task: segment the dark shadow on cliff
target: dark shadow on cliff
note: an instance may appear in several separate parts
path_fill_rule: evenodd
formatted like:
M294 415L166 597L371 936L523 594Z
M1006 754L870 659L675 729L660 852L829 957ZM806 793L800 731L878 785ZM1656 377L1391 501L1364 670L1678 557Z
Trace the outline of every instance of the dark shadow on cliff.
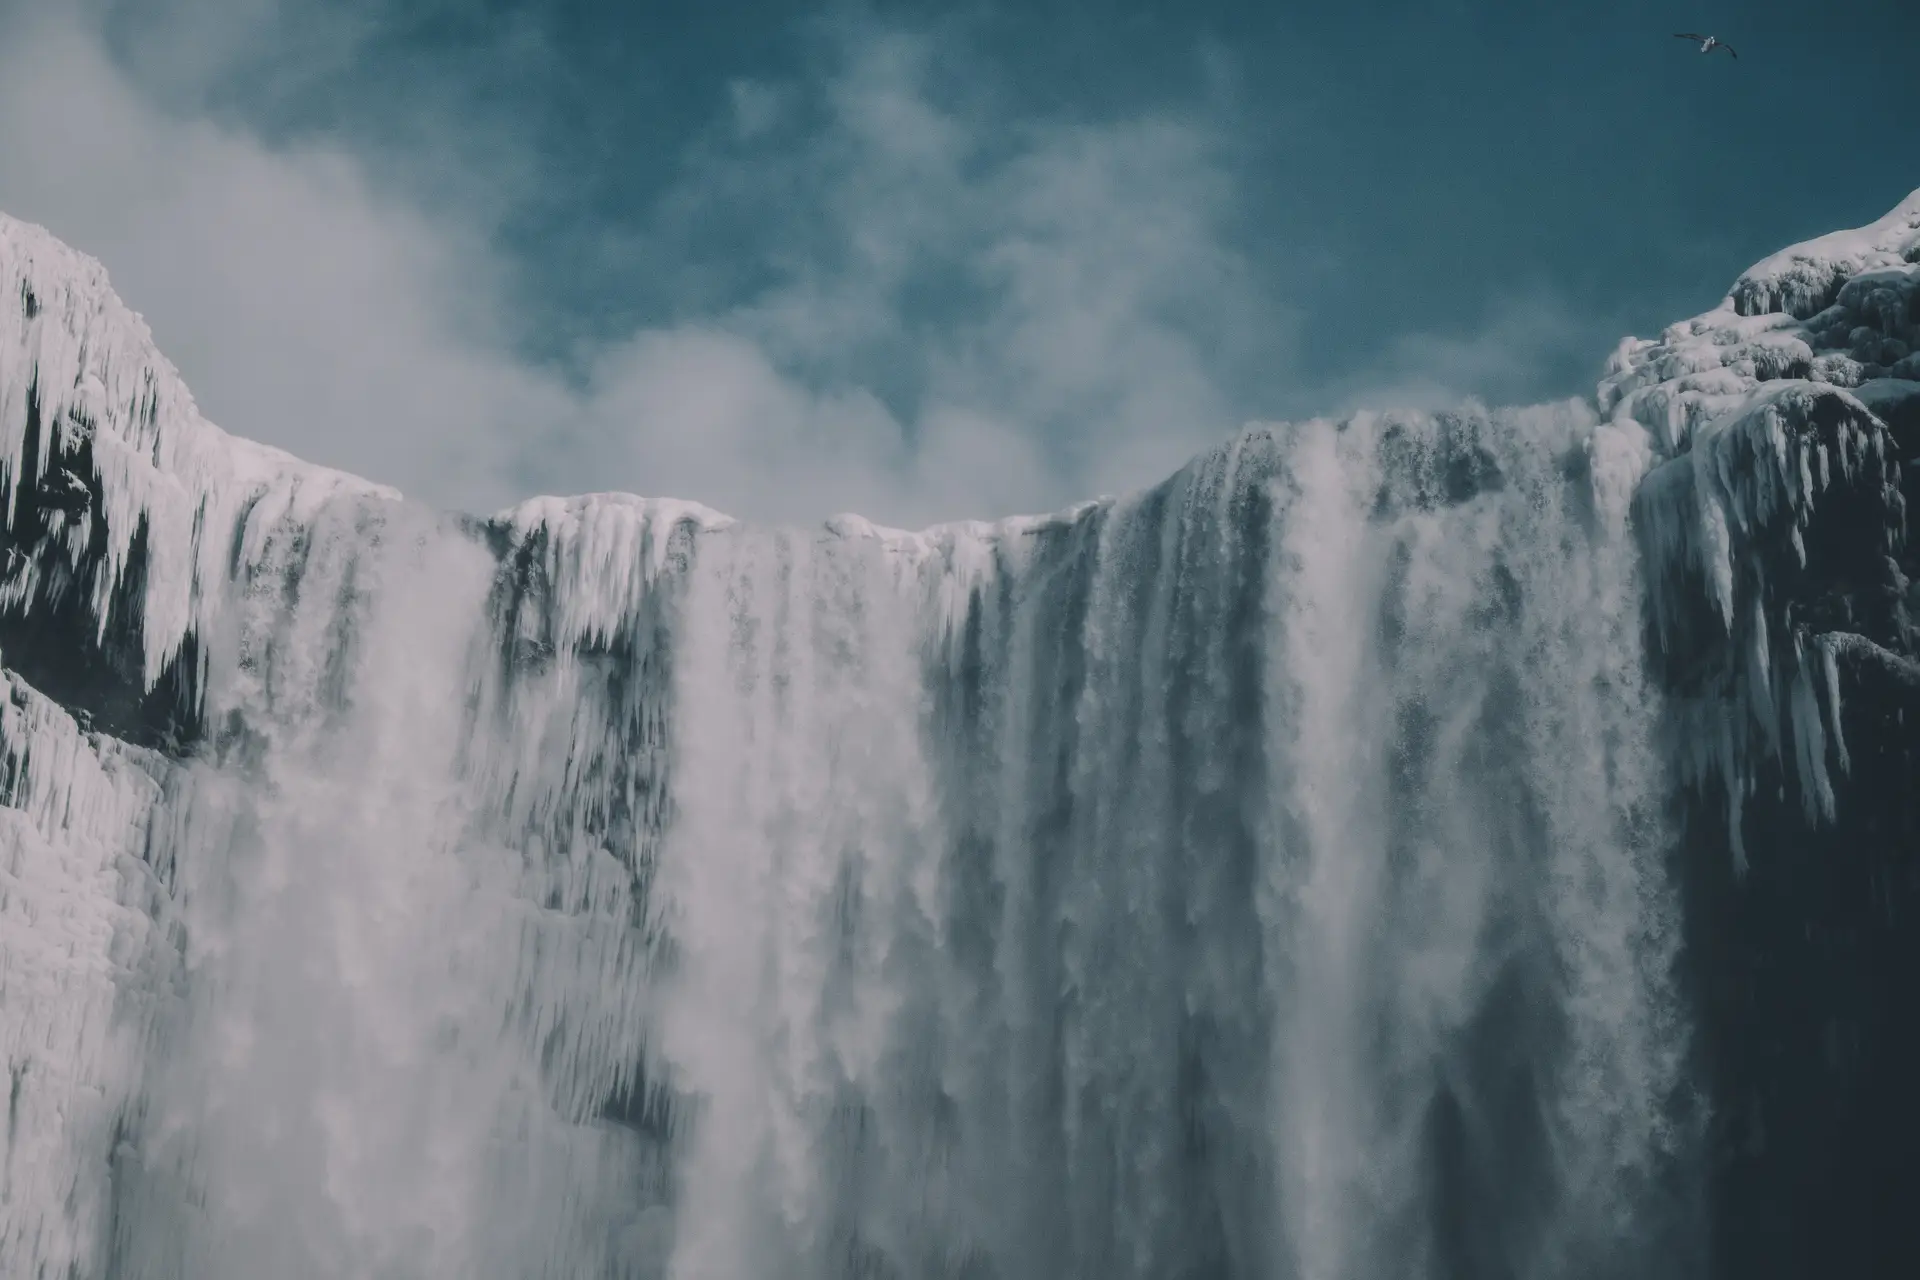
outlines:
M1920 1276L1920 1162L1920 1021L1915 1018L1914 982L1920 977L1920 672L1906 603L1915 556L1906 543L1900 464L1894 439L1875 423L1887 457L1835 482L1818 500L1803 533L1805 564L1790 552L1785 521L1745 549L1737 592L1759 592L1772 653L1782 654L1797 635L1810 663L1833 662L1846 760L1828 752L1836 811L1832 822L1809 819L1802 778L1775 759L1756 765L1741 824L1747 869L1736 864L1724 781L1715 780L1682 797L1688 986L1696 1003L1698 1046L1713 1108L1708 1150L1714 1278L1770 1280L1819 1276ZM1687 693L1746 656L1741 637L1711 639L1720 619L1702 616L1689 629L1701 645L1656 663L1674 692ZM1841 401L1835 396L1799 428L1829 447Z

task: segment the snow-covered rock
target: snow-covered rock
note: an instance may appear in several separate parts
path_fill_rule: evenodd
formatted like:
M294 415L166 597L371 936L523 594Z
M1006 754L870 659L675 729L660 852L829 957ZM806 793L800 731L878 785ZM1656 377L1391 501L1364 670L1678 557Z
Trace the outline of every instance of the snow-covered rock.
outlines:
M13 1082L0 1181L0 1271L120 1280L367 1276L1177 1275L1701 1274L1701 1222L1664 1206L1701 1176L1674 844L1683 837L1774 874L1781 831L1854 830L1853 777L1887 777L1914 677L1902 463L1914 424L1919 193L1886 218L1758 263L1711 313L1618 349L1593 402L1254 426L1149 490L1037 517L902 532L843 515L816 529L754 529L696 504L611 494L535 499L482 521L425 511L391 491L231 437L208 423L96 264L37 229L0 218L0 1047ZM1669 821L1674 781L1719 802ZM1744 1045L1705 1005L1716 1061Z
M1648 341L1629 338L1616 350L1596 395L1601 412L1644 426L1665 456L1639 491L1635 518L1647 556L1655 651L1666 659L1685 718L1680 754L1690 778L1725 789L1735 857L1744 861L1742 806L1756 784L1756 761L1785 760L1809 813L1832 816L1831 768L1844 764L1839 688L1828 652L1851 635L1911 656L1914 639L1903 598L1909 572L1902 463L1920 447L1913 417L1920 383L1907 380L1920 323L1920 191L1868 227L1826 235L1776 253L1742 274L1719 306Z
M1685 806L1690 967L1706 1094L1715 1100L1708 1147L1716 1212L1714 1275L1749 1277L1835 1272L1897 1274L1920 1268L1920 1243L1901 1209L1920 1189L1903 1156L1920 1138L1920 1114L1907 1099L1920 1056L1909 975L1920 970L1920 635L1920 560L1907 517L1920 481L1920 191L1880 220L1785 249L1744 272L1719 306L1652 339L1623 342L1597 394L1616 427L1642 426L1664 457L1637 491L1633 518L1645 553L1650 655L1663 690L1674 780L1691 786Z

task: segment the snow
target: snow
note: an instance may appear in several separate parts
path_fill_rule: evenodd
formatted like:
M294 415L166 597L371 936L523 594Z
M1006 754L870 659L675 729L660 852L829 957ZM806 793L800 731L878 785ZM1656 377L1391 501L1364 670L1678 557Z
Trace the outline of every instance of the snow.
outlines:
M1920 313L1915 310L1920 284L1920 191L1916 191L1885 217L1865 227L1831 234L1780 251L1745 271L1716 309L1669 327L1658 340L1626 338L1615 351L1596 395L1603 413L1631 417L1652 431L1666 454L1682 452L1697 426L1738 408L1745 391L1763 382L1803 379L1845 386L1890 373L1913 350Z
M1459 1049L1519 971L1566 997L1534 1099L1552 1126L1553 1196L1527 1225L1635 1271L1633 1216L1678 1140L1661 1108L1678 1079L1659 722L1669 717L1684 778L1725 784L1734 836L1763 758L1786 763L1812 816L1830 816L1844 755L1836 667L1858 639L1781 628L1772 591L1835 492L1890 470L1887 415L1910 403L1919 193L1888 218L1758 263L1713 312L1618 348L1594 403L1253 427L1149 490L1041 516L896 530L847 514L810 529L754 529L699 504L615 494L536 498L497 514L474 539L380 487L229 437L208 423L97 264L25 224L0 220L0 490L18 513L23 479L90 448L99 500L49 520L0 602L29 612L67 580L89 581L99 633L142 527L151 549L139 608L147 683L196 635L215 739L176 763L104 738L0 671L0 1040L19 1100L7 1123L0 1249L43 1275L95 1275L111 1185L147 1277L536 1275L779 1274L823 1268L847 1207L887 1267L969 1256L999 1275L1177 1273L1204 1255L1236 1270L1400 1275L1423 1266L1431 1146L1395 1117L1410 1082L1485 1089ZM1659 654L1707 664L1665 704L1642 663L1643 607ZM41 398L40 457L25 458L29 387ZM626 1091L645 1091L652 1119L613 1114ZM78 578L100 536L106 573Z
M1873 379L1863 382L1853 389L1854 396L1877 417L1889 424L1900 416L1920 411L1920 378L1885 377Z
M141 858L162 793L157 777L167 766L149 753L80 730L71 717L10 674L0 670L0 772L5 778L4 807L0 807L0 1057L10 1080L10 1100L0 1152L0 1258L7 1258L9 1275L99 1275L115 1123L139 1084L149 1009L141 1009L138 993L165 990L170 967L164 935L170 920L167 896ZM13 1270L27 1258L37 1260L39 1270Z
M0 215L0 367L0 483L10 521L19 511L21 481L30 469L43 472L55 450L89 444L102 492L100 510L67 521L64 542L49 552L77 570L95 522L105 523L105 571L94 583L90 609L104 637L112 595L127 570L134 539L144 525L150 550L140 614L145 638L145 680L151 685L189 633L215 614L235 550L243 562L256 553L270 528L310 519L322 504L343 496L397 501L398 492L226 434L204 420L176 371L154 348L149 329L113 294L104 268L40 228ZM0 606L19 607L57 571L44 554L0 588ZM29 399L37 395L42 428L37 457L26 458Z
M1728 301L1740 315L1753 315L1782 311L1804 320L1831 304L1844 281L1872 270L1920 260L1920 191L1914 192L1883 217L1864 227L1830 233L1779 251L1751 267L1735 282Z
M1036 535L1070 529L1091 515L1114 505L1112 498L1085 501L1051 514L1007 517L997 521L954 521L912 531L882 526L857 515L844 513L830 518L823 527L827 537L871 545L885 554L896 581L917 583L923 616L929 620L929 647L951 665L958 660L962 629L979 590L999 573L1017 577L1028 562Z
M1677 699L1679 765L1689 781L1725 787L1736 857L1744 859L1740 814L1761 760L1778 758L1798 780L1810 816L1832 816L1831 766L1845 767L1833 639L1797 629L1783 636L1768 618L1777 605L1766 573L1770 557L1782 551L1805 564L1804 535L1834 484L1869 467L1891 476L1898 451L1886 425L1920 400L1919 364L1911 357L1920 329L1920 190L1888 214L1866 227L1838 232L1781 250L1744 272L1716 309L1668 327L1658 340L1625 339L1616 350L1595 398L1615 424L1637 423L1655 442L1661 459L1638 492L1634 510L1646 555L1649 603L1658 644L1679 655L1720 643L1725 656L1707 687ZM1883 492L1890 551L1903 531L1899 494ZM1810 424L1823 413L1839 423L1832 452ZM1700 605L1718 622L1719 639L1693 634Z
M675 532L681 528L708 533L728 527L731 519L700 504L671 500L649 500L625 494L611 493L567 498L539 497L511 508L494 518L509 531L511 549L532 548L554 599L552 644L567 646L583 643L602 645L631 627L652 587L666 569Z

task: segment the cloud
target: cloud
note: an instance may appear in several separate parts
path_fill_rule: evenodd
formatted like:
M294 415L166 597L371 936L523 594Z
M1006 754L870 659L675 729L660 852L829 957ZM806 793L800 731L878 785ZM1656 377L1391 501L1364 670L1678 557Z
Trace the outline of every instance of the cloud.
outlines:
M432 501L494 503L507 496L521 439L505 423L552 421L570 409L557 387L501 358L484 317L495 295L484 245L373 190L354 155L313 144L278 151L228 127L158 112L110 61L97 37L73 24L49 19L15 21L0 52L0 209L34 221L105 262L121 296L146 315L162 349L182 370L209 417L236 432L418 491Z
M1410 327L1382 335L1382 348L1353 375L1326 386L1325 395L1338 414L1362 408L1432 410L1457 405L1469 397L1496 404L1525 403L1577 384L1596 364L1591 355L1615 340L1618 330L1608 321L1578 311L1555 291L1543 285L1498 296L1473 327L1455 330Z
M747 140L763 135L777 123L783 105L781 95L770 86L750 80L737 79L730 82L728 86L733 127L737 138Z
M722 314L719 321L812 382L869 387L901 417L905 437L918 448L936 421L942 449L957 449L961 421L1019 441L1053 476L1053 501L1152 481L1237 426L1247 406L1245 366L1285 350L1293 319L1253 289L1251 266L1225 235L1234 196L1217 140L1199 123L1156 112L1095 125L1020 122L938 85L930 41L893 33L851 44L807 111L801 85L785 91L790 118L821 120L796 140L762 123L753 146L739 146L739 131L692 163L679 217L699 222L723 202L763 202L801 191L807 197L773 241L779 279Z
M741 493L750 510L768 509L778 491L845 495L832 505L903 522L1044 508L1157 480L1241 422L1235 367L1284 336L1283 318L1251 289L1249 264L1227 247L1221 223L1234 197L1215 141L1201 125L1158 114L1077 126L1019 121L977 92L978 79L954 85L955 48L916 35L866 29L836 39L821 73L789 83L730 86L730 113L691 148L639 254L665 265L698 258L703 233L746 208L782 211L741 238L764 273L700 319L706 338L645 333L601 356L589 381L607 401L634 408L583 427L581 454L625 447L636 469L686 477L702 467L701 487ZM610 430L612 421L658 423L697 442ZM698 351L711 362L693 379L659 353ZM725 388L730 377L783 392L749 400Z
M378 6L354 4L313 28L309 62L294 66L282 39L294 7L267 0L173 0L162 23L107 5L0 12L0 204L100 258L215 421L230 430L393 484L436 504L486 510L537 491L608 489L694 498L751 519L808 520L851 509L894 524L1010 513L1152 482L1250 415L1248 367L1284 360L1291 317L1261 296L1223 228L1235 199L1216 137L1200 122L1157 111L1097 124L1022 121L994 102L955 46L865 25L840 29L806 71L783 82L734 81L717 116L678 159L680 176L623 247L672 282L719 223L734 223L740 284L695 290L648 326L598 339L565 370L529 355L520 302L525 266L502 251L499 231L539 178L538 158L507 135L489 135L499 184L451 172L410 188L387 180L428 134L458 129L457 110L417 111L397 153L258 127L212 90L254 60L280 68L294 84L320 83L379 26ZM435 155L473 156L475 140L449 137Z

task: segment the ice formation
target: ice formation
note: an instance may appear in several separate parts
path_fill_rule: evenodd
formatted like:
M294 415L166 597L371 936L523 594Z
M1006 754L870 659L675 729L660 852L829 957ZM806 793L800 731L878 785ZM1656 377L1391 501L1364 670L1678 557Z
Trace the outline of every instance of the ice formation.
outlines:
M1831 767L1845 762L1832 649L1842 635L1901 645L1907 623L1899 600L1907 585L1895 559L1907 537L1900 460L1920 444L1909 406L1920 407L1920 369L1911 353L1920 343L1920 191L1865 228L1831 234L1775 254L1742 275L1716 310L1669 328L1659 341L1624 340L1598 393L1601 411L1646 427L1667 459L1639 490L1639 528L1645 542L1656 643L1682 675L1680 754L1689 777L1725 790L1735 857L1744 859L1742 805L1756 783L1757 762L1785 758L1810 811L1832 816ZM1832 618L1788 608L1789 597L1808 579L1849 588L1848 606L1885 595L1877 616ZM1809 569L1809 543L1824 562ZM1902 441L1889 424L1910 427Z
M0 307L0 347L9 363L0 385L0 484L6 489L8 526L24 522L23 504L80 459L92 501L80 511L52 506L47 533L25 568L4 584L6 603L31 609L48 596L81 590L101 636L115 620L116 591L125 585L138 539L144 543L138 590L125 604L144 638L140 675L151 686L189 631L204 629L233 558L247 559L276 523L301 523L332 496L346 492L398 499L394 491L296 460L280 451L229 436L203 421L175 370L153 349L146 325L111 292L104 269L38 229L0 217L7 305Z
M1823 813L1844 760L1836 664L1903 660L1897 421L1911 402L1920 192L1885 221L1768 259L1707 316L1620 350L1595 403L1254 427L1150 490L1045 517L902 532L843 516L817 529L752 529L699 506L612 495L534 500L485 521L448 518L209 426L98 266L37 229L0 219L0 403L7 570L0 582L0 1037L12 1085L0 1164L0 1271L37 1280L319 1280L336 1277L1313 1277L1697 1275L1700 1233L1676 1192L1694 1167L1666 754L1738 805L1775 757Z

